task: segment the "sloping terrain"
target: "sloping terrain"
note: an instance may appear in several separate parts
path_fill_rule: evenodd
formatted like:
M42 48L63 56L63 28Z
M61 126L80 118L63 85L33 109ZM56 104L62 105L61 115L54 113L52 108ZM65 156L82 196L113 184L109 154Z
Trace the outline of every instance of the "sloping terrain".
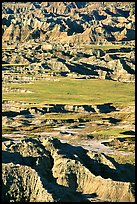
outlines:
M21 76L14 75L14 77L20 81L28 76L28 80L34 80L38 78L38 76L44 78L50 75L55 76L66 76L76 78L91 78L108 79L125 82L134 82L135 66L135 62L134 58L135 54L134 42L135 38L135 13L134 2L115 2L111 3L91 2L27 2L8 3L4 2L2 10L2 25L3 33L2 37L3 49L3 62L5 69L7 64L12 64L9 70L16 74L21 73ZM13 78L5 78L5 80L11 81ZM18 66L21 63L23 67ZM4 73L8 73L7 69ZM12 65L17 64L16 67Z
M116 2L110 3L105 2L104 4L101 2L96 3L94 2L32 2L22 3L16 2L18 3L3 3L3 41L14 41L12 42L22 41L20 42L36 39L54 41L58 43L57 41L63 42L80 43L86 42L87 43L95 43L117 41L125 40L127 41L134 40L135 35L134 2Z
M47 139L42 138L36 139L27 138L23 140L10 140L3 137L3 146L2 159L3 163L2 167L3 172L2 176L3 180L3 201L7 201L18 202L22 201L48 202L58 201L65 202L70 202L77 201L75 202L100 201L106 201L117 202L121 201L126 202L134 202L134 167L128 164L122 165L118 164L115 160L103 154L98 154L94 152L86 150L79 146L72 146L66 143L62 143L57 139L53 138Z
M9 202L109 202L135 202L135 86L135 2L2 2L2 137L2 200Z

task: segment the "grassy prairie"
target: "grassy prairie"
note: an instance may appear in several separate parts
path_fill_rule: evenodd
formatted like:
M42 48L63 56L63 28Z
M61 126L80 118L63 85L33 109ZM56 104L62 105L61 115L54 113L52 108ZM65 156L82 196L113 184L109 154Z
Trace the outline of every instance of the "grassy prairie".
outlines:
M75 79L59 78L59 81L49 81L45 80L37 81L32 84L7 84L6 87L9 88L18 88L27 89L31 91L32 91L32 93L28 93L8 92L10 93L3 92L2 94L3 100L23 101L24 102L30 103L49 104L65 104L82 105L87 104L85 105L90 105L106 103L112 103L115 105L130 105L134 104L135 98L135 88L134 84L130 83L124 83L106 80L96 80L98 79L87 80L81 79L83 80Z

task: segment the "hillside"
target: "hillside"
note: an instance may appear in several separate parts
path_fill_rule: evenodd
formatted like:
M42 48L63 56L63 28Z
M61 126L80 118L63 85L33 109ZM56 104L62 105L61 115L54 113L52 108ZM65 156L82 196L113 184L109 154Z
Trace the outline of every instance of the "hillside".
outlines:
M135 202L135 2L2 2L2 9L2 202Z
M47 74L52 75L57 75L73 77L110 79L113 80L125 82L134 82L135 66L135 49L134 45L135 35L135 10L133 2L111 2L106 3L96 2L29 2L25 3L3 3L2 14L2 26L3 60L3 64L25 64L22 70L26 75L31 73L35 78L36 73L39 73L44 76Z
M128 165L120 165L111 158L102 153L103 154L95 154L94 152L88 151L79 146L75 147L61 142L57 139L49 138L51 139L33 139L27 138L23 140L8 140L3 137L3 166L2 164L3 172L3 201L22 202L74 202L91 202L95 201L112 202L117 202L121 201L134 202L134 185L131 184L134 180L133 172L135 167Z

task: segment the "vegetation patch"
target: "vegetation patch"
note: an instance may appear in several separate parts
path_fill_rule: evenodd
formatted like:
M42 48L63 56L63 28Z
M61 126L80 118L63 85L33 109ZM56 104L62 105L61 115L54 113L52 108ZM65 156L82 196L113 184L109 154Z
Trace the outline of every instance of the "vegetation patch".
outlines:
M34 93L27 94L23 93L24 94L18 93L7 93L3 92L3 100L8 100L21 101L31 103L56 104L63 104L84 105L88 105L108 103L112 103L115 105L127 105L134 104L135 96L134 97L135 92L134 88L135 90L134 84L131 83L129 84L118 82L106 80L106 81L102 80L98 80L94 79L90 80L69 79L65 78L60 78L60 80L58 81L48 81L44 80L36 81L35 83L31 84L7 84L7 88L17 88L28 89Z
M103 143L104 145L112 147L118 150L122 150L123 152L123 150L127 152L134 152L135 150L135 137L127 137L123 138L122 136L122 138L118 137L120 138L115 138L110 142L105 142Z
M120 136L122 131L121 128L113 128L113 127L106 129L106 127L101 128L104 130L98 130L98 129L93 132L92 131L92 136L93 134L94 138L99 139L105 139L112 138Z
M107 155L115 159L118 163L123 164L129 163L130 164L135 165L135 155L132 154L131 156L130 154L125 156L126 155L118 154L109 154Z

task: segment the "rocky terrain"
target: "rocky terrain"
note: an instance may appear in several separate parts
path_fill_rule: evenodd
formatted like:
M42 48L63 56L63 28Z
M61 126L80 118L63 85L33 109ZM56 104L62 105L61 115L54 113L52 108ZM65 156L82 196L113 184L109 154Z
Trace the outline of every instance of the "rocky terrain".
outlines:
M12 67L9 72L16 73L11 76L7 76L8 69L6 69L4 75L5 75L4 80L18 82L36 80L41 77L46 78L47 76L58 75L78 78L76 77L109 79L127 82L134 82L135 64L135 50L134 46L135 32L135 14L134 3L104 2L104 4L100 2L95 3L91 2L31 2L23 3L2 3L2 24L3 62L5 64L22 64L22 67ZM22 72L21 76L17 75Z
M135 202L135 105L133 99L133 87L135 80L135 2L2 2L2 91L3 95L2 104L2 200L12 202ZM114 82L110 98L102 101L101 94L93 90L97 87L92 83L93 87L86 88L86 81L103 82L96 89L103 90L105 98L109 89L100 89L105 81ZM48 84L60 83L61 97L57 89L54 93L59 97L59 101L53 97L53 87ZM90 96L94 94L97 101L92 100L84 103L84 97ZM76 93L75 88L78 84L81 90L80 95ZM61 86L65 89L67 95L63 95ZM77 81L85 82L84 86L80 86ZM71 82L74 93L68 87ZM37 95L35 86L41 94ZM115 88L118 93L113 94ZM81 92L88 89L88 93ZM37 83L42 81L41 86ZM64 78L68 84L63 82ZM64 98L69 101L64 102ZM46 92L42 86L45 86Z
M22 201L27 202L71 202L75 201L77 202L100 201L115 202L119 201L134 202L134 166L128 165L129 164L122 165L118 164L115 160L103 154L98 154L94 152L86 150L79 146L72 146L66 143L62 143L57 139L52 138L48 139L38 138L40 139L35 139L27 138L23 140L10 140L3 138L2 150L3 148L2 159L3 163L2 167L3 173L2 177L3 181L2 187L3 193L3 201L18 202Z

